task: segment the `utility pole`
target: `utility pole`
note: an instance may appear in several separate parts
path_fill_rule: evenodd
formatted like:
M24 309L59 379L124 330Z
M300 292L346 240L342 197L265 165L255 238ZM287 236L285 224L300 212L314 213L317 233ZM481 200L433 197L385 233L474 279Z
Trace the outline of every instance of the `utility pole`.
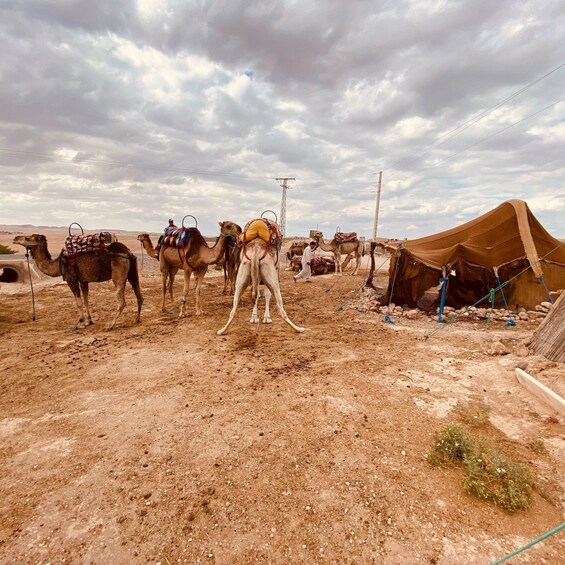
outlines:
M376 242L378 223L378 219L380 203L380 199L382 183L382 171L380 171L378 180L376 201L373 231L373 235L371 245L371 249L370 253L371 259L371 265L369 275L365 284L365 286L375 289L373 282L375 267L375 259L374 255L376 247Z
M382 182L382 171L380 171L378 180L377 191L375 210L374 220L373 235L372 241L376 244L378 221L380 202Z
M288 185L288 181L293 181L296 179L292 177L280 177L274 179L280 183L282 182L281 186L283 190L282 195L281 208L279 222L279 227L283 238L285 237L286 223L286 209L287 191L290 187Z

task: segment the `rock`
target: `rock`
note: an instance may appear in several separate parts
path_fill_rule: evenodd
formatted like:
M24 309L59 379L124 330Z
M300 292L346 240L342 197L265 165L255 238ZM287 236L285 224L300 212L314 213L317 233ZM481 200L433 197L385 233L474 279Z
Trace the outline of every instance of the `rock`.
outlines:
M518 313L518 318L521 320L525 321L529 321L529 317L527 313L528 312L523 311Z
M490 348L486 351L487 354L493 356L502 355L506 355L510 353L510 351L504 344L499 341L497 341L492 344Z
M549 310L547 307L543 306L540 304L541 305L536 305L535 308L536 311L539 312L545 313L545 314L549 312Z
M547 309L548 311L552 309L553 307L553 303L546 301L542 302L541 301L540 306L541 306Z
M412 309L405 312L405 317L408 319L412 320L417 319L419 315L419 311L416 309Z

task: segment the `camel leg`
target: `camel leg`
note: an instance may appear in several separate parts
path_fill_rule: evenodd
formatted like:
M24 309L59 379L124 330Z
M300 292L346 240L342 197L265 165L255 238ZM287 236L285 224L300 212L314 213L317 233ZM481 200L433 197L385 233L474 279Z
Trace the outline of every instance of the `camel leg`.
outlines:
M85 328L84 310L84 306L83 301L81 297L80 287L77 281L73 280L74 281L66 281L69 287L73 293L77 306L79 310L79 318L76 325L75 325L74 329Z
M357 254L356 255L356 265L354 270L352 274L353 276L357 275L358 272L361 264L361 255Z
M141 319L141 311L143 303L143 297L141 291L139 279L139 275L137 265L137 260L134 255L133 257L130 257L130 265L128 270L127 279L130 283L134 291L137 301L137 313L135 323L140 323Z
M106 328L108 331L113 328L119 316L124 309L126 304L125 297L125 288L127 277L127 275L123 277L121 273L113 273L112 279L114 284L116 288L116 296L118 304L117 309L112 321Z
M206 266L204 269L195 272L195 286L196 308L196 315L198 316L204 314L201 304L201 294L200 294L203 281L208 269Z
M247 262L240 265L237 276L232 309L227 322L223 328L217 331L217 335L222 335L226 333L234 318L241 295L250 283L251 275L250 263Z
M265 299L265 310L263 319L263 323L267 324L271 324L272 320L270 316L270 311L269 307L270 305L271 293L267 286L265 286L263 291Z
M341 267L342 269L342 271L347 269L348 266L352 258L352 254L348 254L343 262Z
M258 306L260 295L260 291L259 291L255 300L254 304L250 321L250 323L254 324L258 324L259 322L258 310Z
M166 300L168 284L169 274L170 269L164 258L164 253L160 253L160 269L162 281L162 312L167 314L166 305ZM170 279L169 284L170 286Z
M289 318L284 309L278 278L278 272L274 269L270 269L261 264L260 265L260 275L265 285L275 297L277 308L282 318L297 332L303 332L304 328L295 325Z
M176 307L175 306L173 291L173 288L175 277L178 271L178 268L171 266L169 267L168 280L168 286L167 288L172 308Z
M81 291L82 299L86 316L84 320L84 326L92 325L93 321L91 315L89 305L89 289L88 282L79 282Z
M180 309L179 318L185 317L187 315L185 311L187 302L190 282L191 274L192 276L192 270L186 266L184 269L184 279L183 292L183 296L181 300L181 305Z

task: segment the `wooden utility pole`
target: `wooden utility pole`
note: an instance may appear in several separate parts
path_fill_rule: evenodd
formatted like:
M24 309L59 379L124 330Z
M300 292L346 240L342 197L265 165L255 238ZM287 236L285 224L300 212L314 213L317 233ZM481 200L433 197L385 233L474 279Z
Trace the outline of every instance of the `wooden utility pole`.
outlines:
M376 247L376 241L377 233L381 191L382 183L382 171L380 171L378 180L376 201L373 231L373 235L371 245L371 249L370 253L371 259L371 265L369 275L365 284L367 286L374 289L375 288L373 282L375 267L375 260L374 255Z
M380 201L382 182L382 171L380 171L378 180L376 200L374 220L373 235L372 241L376 243L377 232Z

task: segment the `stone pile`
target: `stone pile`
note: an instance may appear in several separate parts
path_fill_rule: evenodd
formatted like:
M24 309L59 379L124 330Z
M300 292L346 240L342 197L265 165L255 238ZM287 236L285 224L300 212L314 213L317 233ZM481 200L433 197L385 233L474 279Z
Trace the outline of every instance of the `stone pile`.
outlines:
M458 309L446 306L444 309L442 318L447 321L456 317L463 319L478 320L485 320L489 319L494 321L507 322L511 320L515 322L541 322L553 307L552 302L544 301L531 310L520 308L517 312L509 311L505 309L491 309L487 307L478 307L474 306ZM364 287L347 306L360 312L375 312L397 318L401 317L411 320L427 316L431 318L437 318L437 310L428 312L415 308L410 308L406 305L402 306L391 303L390 307L386 305L381 305L380 300L384 294L382 288L373 289Z

